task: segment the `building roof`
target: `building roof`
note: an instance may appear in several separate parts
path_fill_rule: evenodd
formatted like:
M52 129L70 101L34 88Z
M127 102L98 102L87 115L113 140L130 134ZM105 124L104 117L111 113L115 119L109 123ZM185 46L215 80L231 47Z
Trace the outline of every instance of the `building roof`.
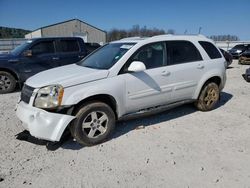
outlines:
M42 29L57 25L62 24L68 22L75 21L79 21L85 24L98 30L105 33L107 32L96 27L81 20L77 19L71 19L69 20L65 20L67 21L60 22L46 26L36 29L32 31L30 32L32 32Z

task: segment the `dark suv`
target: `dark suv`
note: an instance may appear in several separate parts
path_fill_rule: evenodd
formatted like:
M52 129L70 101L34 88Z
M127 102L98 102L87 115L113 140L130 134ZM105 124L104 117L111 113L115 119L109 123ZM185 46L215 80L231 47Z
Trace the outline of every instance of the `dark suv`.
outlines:
M39 72L56 67L70 64L75 63L79 61L85 57L89 52L86 47L84 42L82 38L78 37L56 37L54 38L42 38L32 39L27 41L21 45L16 48L8 54L0 55L0 93L8 93L14 91L18 82L19 85L24 82L30 77Z
M229 50L229 52L233 57L234 58L238 59L242 53L249 49L250 49L250 44L240 44L233 47L233 48Z

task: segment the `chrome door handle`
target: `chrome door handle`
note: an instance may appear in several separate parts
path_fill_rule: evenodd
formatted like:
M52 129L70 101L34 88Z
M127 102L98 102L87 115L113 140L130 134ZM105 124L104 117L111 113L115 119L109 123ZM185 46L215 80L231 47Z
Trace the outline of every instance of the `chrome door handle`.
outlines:
M168 71L162 71L161 75L164 76L169 76L171 73Z
M200 64L196 67L199 69L203 69L205 66L201 64Z

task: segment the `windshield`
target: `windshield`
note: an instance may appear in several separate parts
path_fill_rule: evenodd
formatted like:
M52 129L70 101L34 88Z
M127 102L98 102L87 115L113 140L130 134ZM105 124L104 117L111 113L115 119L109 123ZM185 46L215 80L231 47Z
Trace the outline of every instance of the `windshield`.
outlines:
M243 50L248 46L241 45L237 45L232 48L234 49L239 50Z
M27 41L18 46L10 52L12 53L10 54L17 55L18 55L23 52L23 51L26 47L30 45L31 42L32 44L32 41L30 40L28 41Z
M112 67L130 48L136 44L134 43L111 43L104 46L98 50L94 53L89 56L78 63L78 65L91 68L98 69L108 69Z

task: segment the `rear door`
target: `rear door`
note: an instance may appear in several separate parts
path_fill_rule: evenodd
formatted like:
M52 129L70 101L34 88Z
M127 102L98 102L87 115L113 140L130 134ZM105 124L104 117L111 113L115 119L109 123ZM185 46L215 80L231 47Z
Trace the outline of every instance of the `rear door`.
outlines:
M166 44L167 48L168 60L168 67L167 69L169 73L168 80L169 78L169 84L171 84L173 89L172 94L171 102L175 102L179 101L192 99L193 95L200 80L205 71L206 67L200 53L194 44L188 41L167 41Z
M22 55L21 59L21 63L18 66L24 80L25 80L31 76L45 70L53 68L59 66L55 52L55 42L52 38L51 40L38 41L28 49L32 51L32 55L28 57L23 55Z
M57 42L57 51L58 55L59 63L61 66L64 65L72 64L77 62L81 60L84 56L81 52L79 41L76 39L59 39Z

